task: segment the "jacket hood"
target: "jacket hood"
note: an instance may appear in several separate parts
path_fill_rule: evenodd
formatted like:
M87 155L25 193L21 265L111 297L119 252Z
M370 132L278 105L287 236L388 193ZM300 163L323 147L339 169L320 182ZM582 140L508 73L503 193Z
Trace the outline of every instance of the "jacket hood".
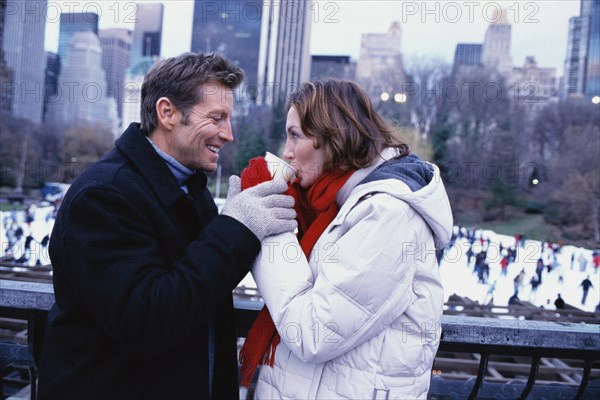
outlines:
M422 160L416 154L411 154L400 158L393 158L381 164L357 185L364 184L375 181L389 179L397 179L403 182L409 187L412 192L416 192L429 184L433 177L433 165Z
M340 207L345 206L351 208L360 201L372 195L379 193L385 193L404 201L423 217L433 231L436 248L442 248L450 241L453 223L452 214L449 202L440 174L439 168L433 164L422 160L416 155L412 154L398 159L399 151L392 148L386 148L377 163L370 167L356 171L339 192L336 199Z

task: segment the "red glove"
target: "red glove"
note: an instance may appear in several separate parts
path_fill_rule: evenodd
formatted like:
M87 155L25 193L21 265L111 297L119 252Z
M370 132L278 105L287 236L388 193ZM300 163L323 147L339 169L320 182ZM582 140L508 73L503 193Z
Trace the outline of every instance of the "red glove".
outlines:
M264 157L255 157L249 161L249 165L245 168L243 170L240 177L241 179L241 189L244 190L270 180L272 179L271 175L269 171L267 163Z

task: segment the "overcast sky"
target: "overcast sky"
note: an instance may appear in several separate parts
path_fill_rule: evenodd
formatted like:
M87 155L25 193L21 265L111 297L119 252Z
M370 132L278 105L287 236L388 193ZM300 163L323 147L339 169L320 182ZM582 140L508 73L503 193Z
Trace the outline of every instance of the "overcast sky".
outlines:
M507 8L509 19L512 23L512 56L514 65L522 65L527 55L534 55L540 66L557 68L558 75L562 74L566 52L568 33L568 21L570 17L579 15L580 0L508 0L485 1L467 0L463 1L441 0L410 1L390 0L320 0L314 2L309 14L313 21L311 37L311 54L350 55L355 61L359 54L361 33L384 33L393 21L399 21L402 28L402 46L405 59L408 63L413 55L437 57L451 64L457 43L482 43L488 24L496 18L494 11L502 7ZM88 11L100 14L100 29L119 27L133 28L134 2L109 0L83 1L49 1L47 11L46 50L57 51L58 29L58 12ZM193 0L164 0L162 56L168 57L190 50L193 7ZM239 12L241 18L250 15L247 7L240 1ZM141 0L136 2L157 2Z

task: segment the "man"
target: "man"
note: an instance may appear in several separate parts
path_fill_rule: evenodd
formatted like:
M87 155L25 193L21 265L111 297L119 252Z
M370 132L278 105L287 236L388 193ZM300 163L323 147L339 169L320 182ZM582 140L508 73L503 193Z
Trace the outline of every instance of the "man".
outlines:
M589 279L589 275L581 282L580 286L581 286L583 290L583 294L581 302L582 305L585 305L589 289L594 286L593 285L592 283Z
M565 308L565 304L564 299L562 299L560 292L554 302L556 309L561 309Z
M292 197L281 194L288 188L284 181L268 182L241 192L239 178L232 176L226 203L220 216L206 185L206 172L215 171L222 145L233 140L230 121L233 102L233 90L242 82L243 72L218 55L187 53L155 64L146 76L142 88L141 124L131 124L108 154L77 178L64 199L51 236L49 251L54 270L55 305L49 313L40 367L39 398L45 399L238 398L236 333L233 321L232 290L247 273L260 249L260 242L264 237L296 229Z

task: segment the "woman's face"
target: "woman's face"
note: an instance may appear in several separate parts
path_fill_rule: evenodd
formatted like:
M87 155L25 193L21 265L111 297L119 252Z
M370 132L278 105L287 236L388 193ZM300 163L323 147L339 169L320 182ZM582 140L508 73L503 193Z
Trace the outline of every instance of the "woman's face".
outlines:
M296 177L297 177L301 186L306 189L310 187L319 177L323 172L324 167L326 160L326 152L324 146L315 150L316 138L306 136L301 129L300 118L296 109L292 106L289 111L287 116L286 129L287 139L283 155L297 171Z

